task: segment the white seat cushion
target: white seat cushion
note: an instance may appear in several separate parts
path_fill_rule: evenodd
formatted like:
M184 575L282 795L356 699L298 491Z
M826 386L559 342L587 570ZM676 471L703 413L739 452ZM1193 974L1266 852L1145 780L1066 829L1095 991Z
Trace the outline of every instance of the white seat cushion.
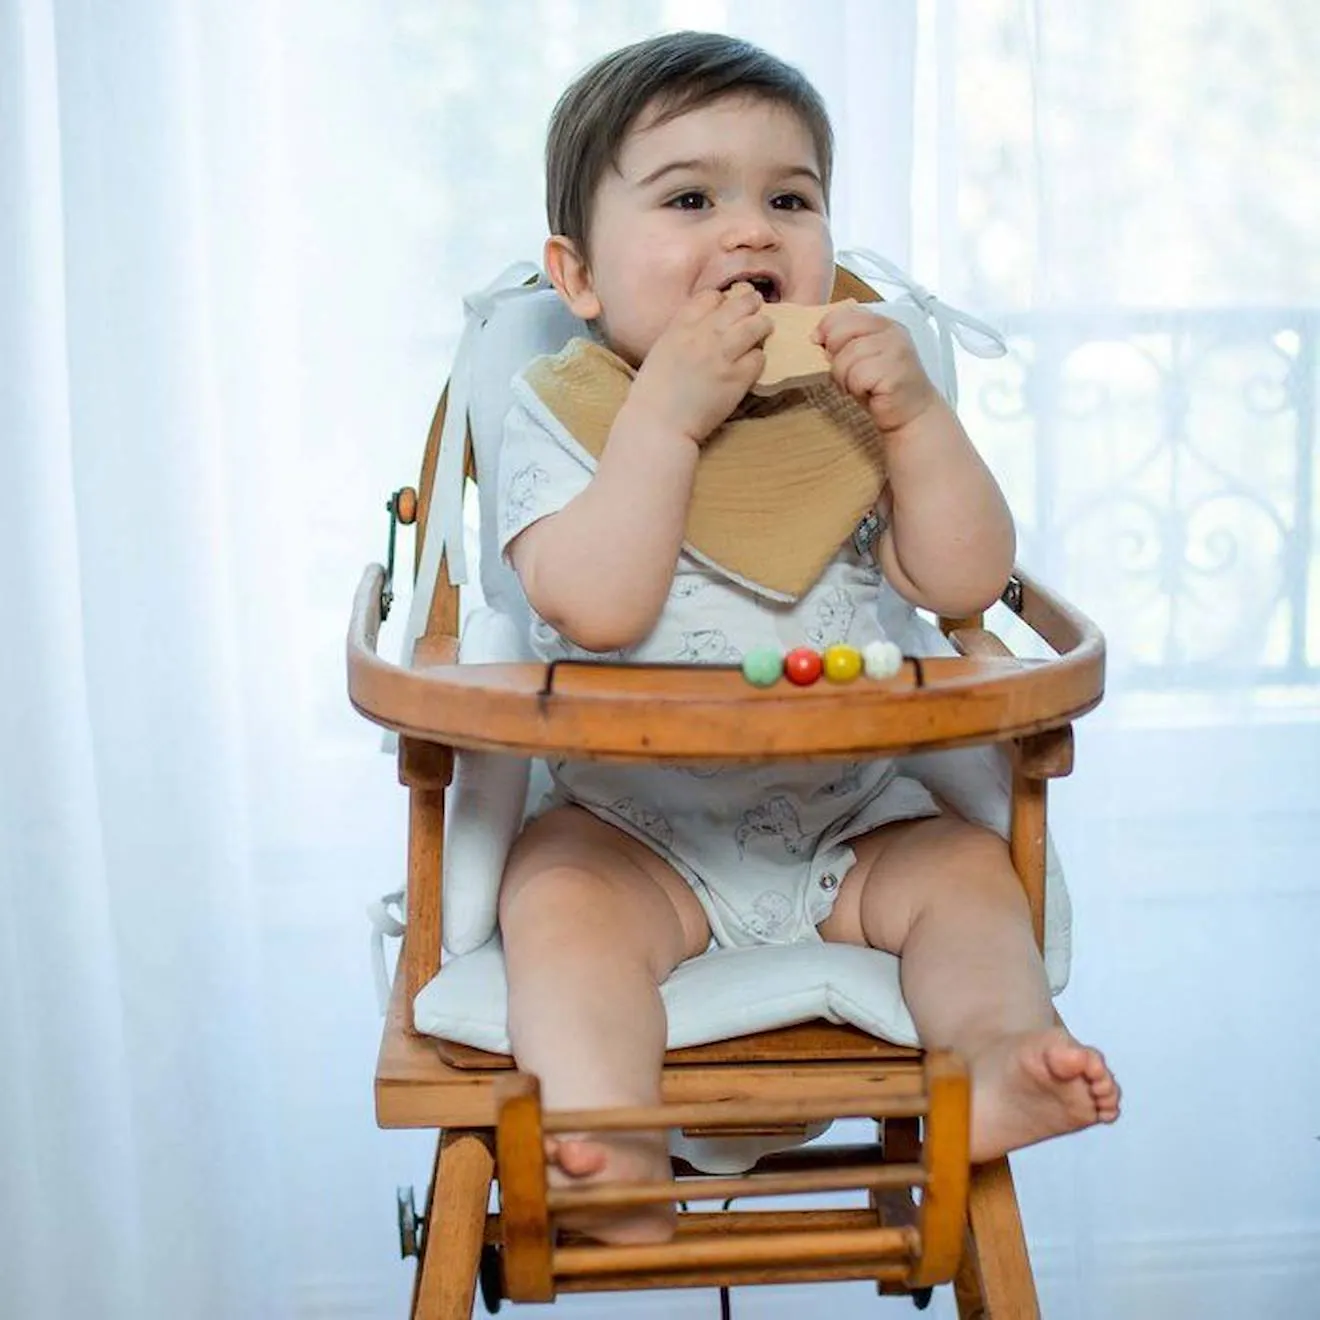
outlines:
M869 1033L898 1044L916 1045L916 1031L900 993L897 957L866 947L802 942L794 945L712 949L680 965L660 988L669 1025L668 1047L681 1048L821 1018L837 1023L851 1023ZM420 1032L500 1053L511 1052L507 1026L507 987L502 946L497 935L472 953L448 959L439 974L415 997L415 1025Z

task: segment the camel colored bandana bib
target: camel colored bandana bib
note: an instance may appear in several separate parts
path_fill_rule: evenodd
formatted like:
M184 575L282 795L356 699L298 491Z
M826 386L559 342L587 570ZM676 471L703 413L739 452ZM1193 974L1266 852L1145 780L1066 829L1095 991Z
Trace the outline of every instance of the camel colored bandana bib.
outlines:
M704 444L697 467L685 532L685 548L706 564L739 583L779 600L797 600L815 581L875 503L885 483L883 441L865 409L831 383L816 383L785 390L765 399L750 394ZM522 377L563 429L594 462L598 461L636 373L628 364L600 344L578 338L557 354L535 360Z

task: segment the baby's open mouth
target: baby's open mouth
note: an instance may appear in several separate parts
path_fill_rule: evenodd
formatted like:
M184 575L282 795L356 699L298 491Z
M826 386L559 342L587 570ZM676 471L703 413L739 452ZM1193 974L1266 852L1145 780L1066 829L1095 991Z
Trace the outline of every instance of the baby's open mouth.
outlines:
M733 277L720 286L721 292L727 292L734 284L742 282L750 284L762 297L767 302L779 302L781 297L778 279L772 275L763 273L743 273Z

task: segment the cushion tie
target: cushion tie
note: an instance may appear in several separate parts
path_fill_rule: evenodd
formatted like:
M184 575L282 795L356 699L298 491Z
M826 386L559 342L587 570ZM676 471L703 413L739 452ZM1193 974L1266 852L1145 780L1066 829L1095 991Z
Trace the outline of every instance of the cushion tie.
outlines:
M379 1010L382 1016L386 1015L390 993L390 981L385 967L384 942L385 937L400 938L405 933L406 925L402 919L405 890L397 890L382 897L367 906L366 913L372 927L371 948L374 978ZM395 918L389 911L392 907L399 912L399 918Z
M853 248L838 252L838 261L859 275L878 277L879 281L901 288L930 320L934 322L939 336L942 380L942 392L952 408L957 406L957 383L953 352L953 341L977 357L992 358L1006 355L1007 347L1003 336L988 323L966 312L944 303L895 264L868 248Z

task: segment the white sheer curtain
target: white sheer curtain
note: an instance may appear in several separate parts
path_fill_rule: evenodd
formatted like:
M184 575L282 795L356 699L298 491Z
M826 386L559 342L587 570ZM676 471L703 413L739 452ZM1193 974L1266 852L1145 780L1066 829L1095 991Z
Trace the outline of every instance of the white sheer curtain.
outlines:
M841 132L838 236L886 250L944 293L1009 324L1015 352L1005 364L963 376L970 422L1015 500L1027 559L1102 620L1114 641L1109 702L1079 726L1079 772L1055 797L1080 920L1068 1020L1109 1049L1129 1091L1120 1126L1026 1153L1017 1168L1047 1315L1234 1317L1282 1313L1314 1295L1320 1240L1315 1104L1320 1072L1306 1006L1317 1001L1317 607L1313 472L1318 338L1316 25L1283 0L1202 4L794 3L566 0L503 4L286 0L282 5L0 0L0 581L8 624L0 675L0 1309L20 1319L404 1315L410 1269L394 1260L393 1185L427 1178L423 1139L374 1131L369 1087L378 1032L361 909L402 876L402 796L370 730L345 708L339 638L360 564L383 553L385 494L413 478L426 424L460 321L459 294L540 247L539 155L546 112L563 83L593 55L665 26L725 27L799 62L824 90ZM822 1293L744 1290L740 1316L898 1309L860 1285ZM628 1301L567 1300L560 1310L706 1316L714 1300L685 1294Z

